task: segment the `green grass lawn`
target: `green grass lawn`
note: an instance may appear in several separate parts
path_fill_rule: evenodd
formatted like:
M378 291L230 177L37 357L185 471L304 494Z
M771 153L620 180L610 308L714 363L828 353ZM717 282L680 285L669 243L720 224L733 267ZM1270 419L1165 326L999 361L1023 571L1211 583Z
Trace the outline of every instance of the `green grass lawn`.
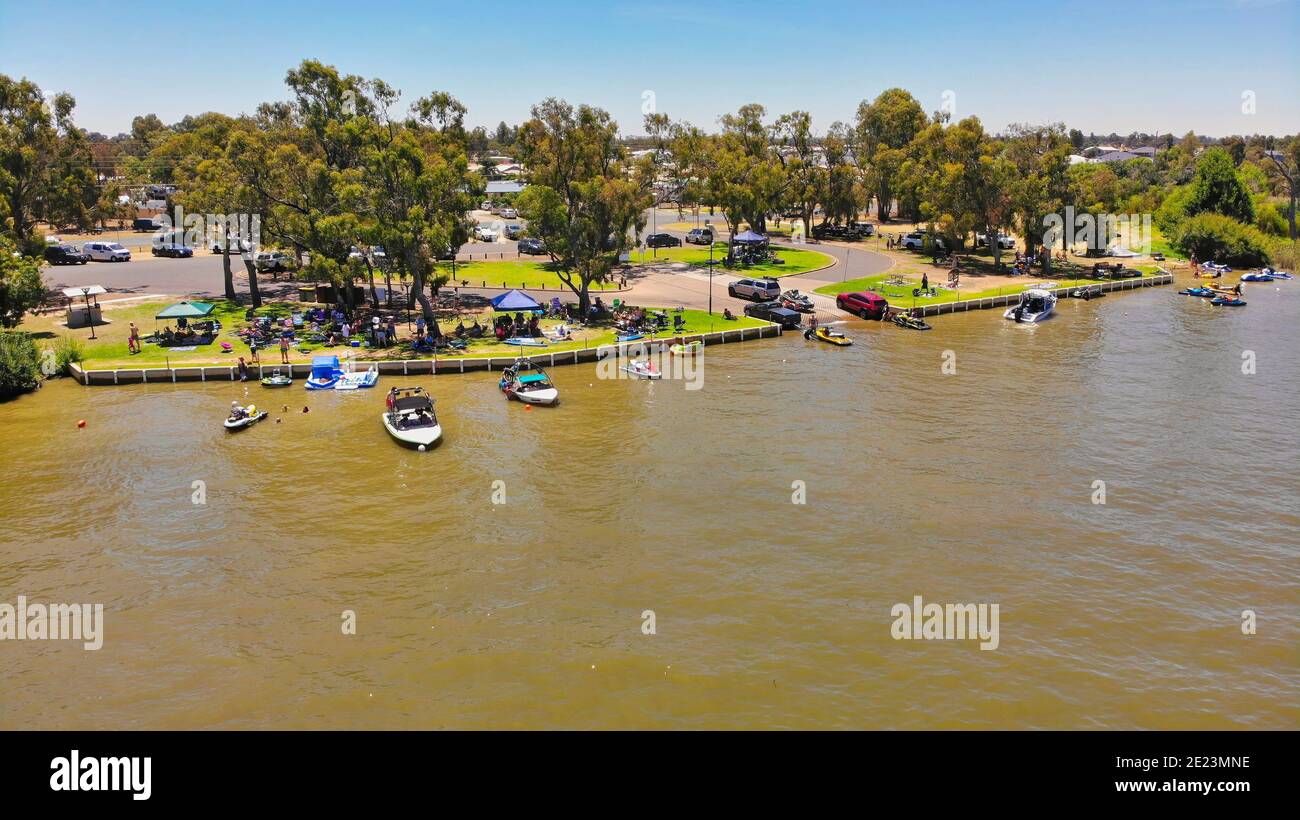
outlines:
M773 248L778 258L783 260L783 264L767 263L731 269L724 268L721 263L727 252L727 243L715 242L713 250L715 273L727 272L743 275L764 275L777 277L798 274L825 267L833 263L833 258L817 251L795 248L777 247ZM709 248L704 246L687 245L674 248L659 248L656 253L634 251L631 258L632 264L667 263L684 263L707 270L709 263Z
M540 261L542 257L534 259L516 259L455 262L455 273L453 277L451 262L438 263L438 270L452 277L447 286L519 288L523 289L564 290L572 295L548 261ZM616 282L592 283L591 290L605 290L618 288Z
M1073 287L1097 283L1099 280L1074 275L1058 277L1004 277L997 285L977 290L964 290L960 291L934 286L935 281L946 276L946 272L930 278L931 287L937 287L937 295L930 297L913 297L912 290L920 285L919 274L909 285L886 285L885 281L898 273L895 271L827 285L816 289L816 293L831 296L847 292L867 290L883 295L895 306L908 307L915 305L936 304L985 298L1020 292L1026 289L1043 286L1046 282L1054 282L1056 287ZM1133 267L1142 271L1144 278L1156 274L1156 265L1140 265Z
M249 360L249 349L236 332L247 324L244 319L247 306L214 299L214 317L220 319L223 326L214 343L188 351L145 343L140 354L130 354L126 348L130 322L135 321L143 337L155 331L154 316L170 303L152 302L106 308L103 315L111 323L96 326L93 341L88 328L70 330L63 326L63 313L27 318L19 329L32 334L39 345L50 346L60 335L78 338L84 346L83 368L92 369L115 369L236 364L240 355ZM522 349L534 354L565 351L614 343L616 334L612 326L596 325L575 333L576 340L527 349L499 343L493 338L472 340L464 354L439 353L439 359L460 356L517 356ZM763 326L767 322L742 316L730 322L719 314L711 315L703 311L685 310L682 314L685 324L685 335ZM432 358L429 354L416 354L410 348L410 331L405 324L398 324L400 343L385 349L351 348L358 360L409 359ZM350 348L303 342L291 351L290 360L296 363L309 362L313 354L345 354ZM309 306L291 302L266 303L256 315L281 318ZM281 362L278 347L261 350L262 364L272 366ZM558 321L542 320L544 330L556 326ZM222 353L220 342L231 343L231 353ZM656 334L657 339L675 336L672 331ZM447 332L456 325L443 320L443 331ZM490 321L490 312L479 316L479 322Z

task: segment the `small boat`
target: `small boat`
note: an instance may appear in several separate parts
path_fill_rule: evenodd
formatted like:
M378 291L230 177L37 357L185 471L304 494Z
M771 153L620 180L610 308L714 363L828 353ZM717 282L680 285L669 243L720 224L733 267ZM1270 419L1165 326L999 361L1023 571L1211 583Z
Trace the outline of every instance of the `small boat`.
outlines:
M258 411L255 405L250 404L247 408L239 407L236 403L232 403L232 415L227 417L223 423L227 430L233 432L242 430L262 420L267 417L268 411Z
M374 387L377 382L379 375L377 365L373 364L366 371L362 372L349 371L342 374L334 386L334 390L349 390Z
M1190 295L1205 298L1211 298L1217 295L1213 289L1202 286L1191 288L1185 290L1179 291L1179 295Z
M318 356L313 358L311 373L304 386L310 390L326 390L333 389L338 382L343 373L337 356Z
M804 337L810 340L814 339L839 346L848 346L853 344L853 341L842 333L827 326L821 326L814 330L810 328L804 331Z
M1239 297L1217 296L1211 300L1210 304L1217 306L1243 306L1247 304L1244 300Z
M512 337L504 340L505 344L517 346L524 346L543 347L547 345L546 341L539 339L523 337Z
M812 298L795 289L782 292L779 299L781 306L794 311L804 313L810 313L814 311L815 307Z
M262 378L261 381L262 386L269 388L285 387L292 384L292 378L283 374L279 369L275 369L272 375Z
M433 400L427 395L422 387L408 388L393 388L388 395L390 409L380 416L384 427L395 440L423 451L441 438L442 431L435 412Z
M1243 274L1240 278L1242 282L1271 282L1275 280L1275 276L1271 274L1260 271Z
M690 342L674 344L669 347L670 355L687 356L695 355L702 352L705 346L703 340L695 340Z
M1024 291L1020 296L1019 303L1014 307L1007 309L1004 313L1004 318L1013 320L1019 323L1037 323L1049 318L1054 314L1057 298L1054 294L1049 291L1035 288Z
M1080 298L1086 300L1103 297L1105 296L1105 292L1100 285L1086 285L1088 286L1077 287L1069 292L1069 296L1073 298Z
M542 405L554 405L558 400L558 389L553 385L545 371L524 358L505 370L499 382L499 388L510 398L527 404Z
M662 378L662 373L658 370L649 361L637 359L632 361L628 364L622 366L620 369L634 378L642 378L656 380Z
M638 333L631 333L624 335L616 335L616 342L626 342L633 341L644 338L644 334Z
M933 327L919 317L911 315L905 312L896 313L891 316L891 321L898 326L903 328L919 330L929 330Z

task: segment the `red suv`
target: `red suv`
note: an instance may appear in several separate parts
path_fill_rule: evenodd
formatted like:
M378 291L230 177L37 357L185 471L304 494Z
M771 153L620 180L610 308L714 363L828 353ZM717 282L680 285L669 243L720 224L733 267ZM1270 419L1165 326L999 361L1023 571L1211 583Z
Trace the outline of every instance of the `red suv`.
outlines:
M881 319L889 304L883 296L866 290L865 292L857 292L841 293L836 296L836 304L838 308L855 314L864 319Z

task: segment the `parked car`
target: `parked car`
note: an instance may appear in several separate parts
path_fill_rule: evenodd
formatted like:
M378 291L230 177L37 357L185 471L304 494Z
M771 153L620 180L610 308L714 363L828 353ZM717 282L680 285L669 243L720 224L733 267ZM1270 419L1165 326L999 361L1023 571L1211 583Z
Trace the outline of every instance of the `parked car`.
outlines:
M647 236L645 242L647 248L661 248L678 247L682 245L681 240L667 233L655 233Z
M850 228L850 232L860 237L866 238L875 235L875 225L867 222L854 222Z
M526 238L521 240L517 244L517 249L519 254L524 255L545 255L547 252L543 240L536 238Z
M505 238L512 240L518 239L522 237L524 230L523 226L516 223L505 225L503 231Z
M479 209L483 211L490 211L492 208L492 203L489 201L484 201L480 204Z
M193 256L193 249L181 243L171 242L160 243L156 241L151 245L151 252L153 256L179 258L189 258Z
M919 252L924 249L928 240L932 240L935 246L940 249L946 248L943 238L931 235L926 231L917 231L905 235L901 243L903 248Z
M776 323L787 329L793 329L801 326L801 317L799 313L784 307L778 301L766 301L744 306L744 313L748 316Z
M47 262L53 265L74 264L85 264L90 261L90 257L74 246L65 244L47 246L44 250L44 257Z
M185 244L185 236L184 231L178 230L156 233L151 240L151 255L160 257L188 258L193 256L193 249Z
M130 261L131 257L130 251L120 244L115 242L105 242L95 241L86 243L82 247L82 252L88 256L91 261L123 262Z
M711 228L694 228L687 233L685 239L687 243L703 245L711 245L714 240L714 235Z
M1014 237L999 232L997 239L999 246L1003 249L1013 249L1017 246ZM976 247L985 247L988 243L987 235L983 233L976 233Z
M451 245L450 244L437 253L437 261L447 261L454 260L459 250L459 246Z
M231 238L230 254L234 255L252 251L251 243L245 240L239 240ZM210 245L210 251L215 254L222 254L224 251L224 242L220 239L213 239Z
M498 237L497 232L487 225L477 225L474 229L474 235L475 239L485 242L495 242Z
M514 219L518 218L518 213L516 209L512 207L505 207L500 210L499 215L505 219Z
M282 251L263 251L256 254L255 259L256 270L263 272L279 272L291 270L296 266L296 260L293 255Z
M133 219L133 231L138 232L149 232L156 231L161 225L157 219L150 217L142 217Z
M729 285L728 290L729 295L736 298L747 298L759 302L776 300L780 294L780 286L775 278L759 278L757 279L741 279Z
M870 291L856 292L841 293L836 296L836 304L838 308L857 315L864 319L881 319L888 308L888 301L882 296Z

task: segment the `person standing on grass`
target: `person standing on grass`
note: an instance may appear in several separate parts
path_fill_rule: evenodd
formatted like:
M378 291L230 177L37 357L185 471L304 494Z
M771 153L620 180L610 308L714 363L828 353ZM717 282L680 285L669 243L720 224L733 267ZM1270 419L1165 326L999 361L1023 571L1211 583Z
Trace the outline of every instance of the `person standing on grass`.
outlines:
M280 346L281 360L283 364L289 364L289 357L290 341L288 336L282 333L280 339Z
M928 292L929 287L928 278L928 272L923 272L921 283L921 292Z
M395 320L395 318L390 316L388 321L386 337L388 345L396 344L397 336L397 330Z
M141 352L140 348L139 333L137 325L133 321L129 323L128 353L137 353Z

